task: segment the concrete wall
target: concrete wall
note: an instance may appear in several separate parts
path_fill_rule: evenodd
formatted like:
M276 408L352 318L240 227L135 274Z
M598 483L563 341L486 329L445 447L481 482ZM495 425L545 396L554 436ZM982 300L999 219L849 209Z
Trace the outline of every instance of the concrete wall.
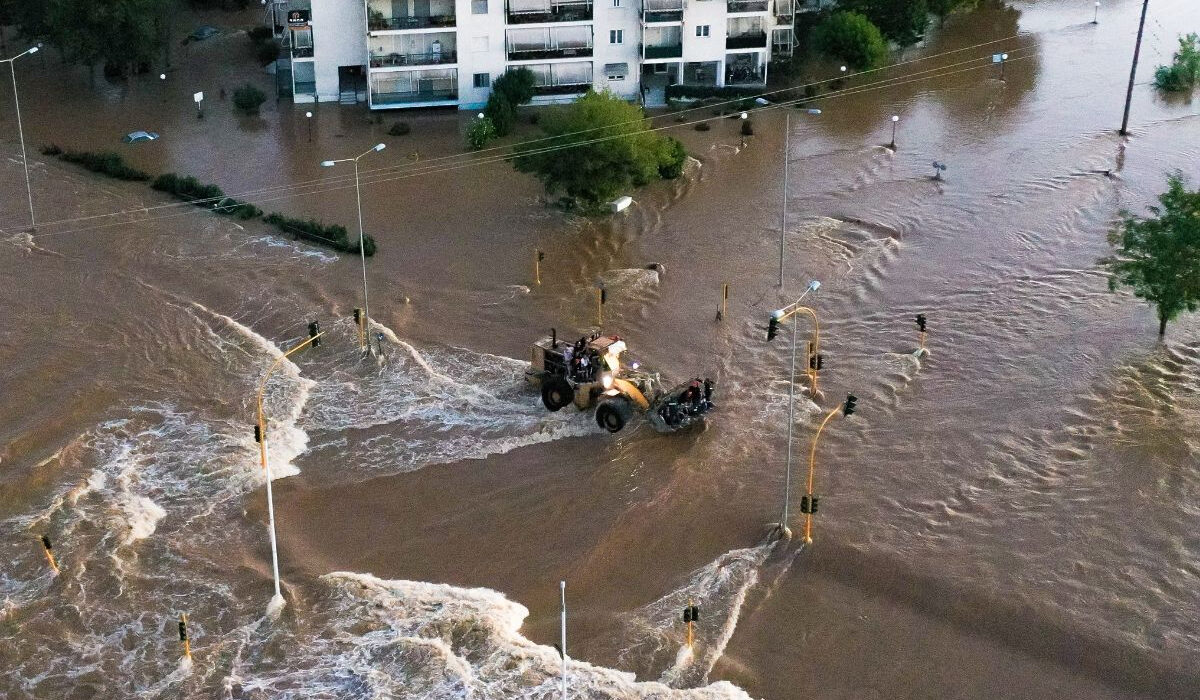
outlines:
M596 91L607 89L616 94L631 100L639 95L640 61L641 55L639 45L642 40L640 18L641 0L620 0L621 7L614 7L614 0L596 0L594 7L594 17L595 27L593 61L593 84ZM629 66L624 81L609 81L604 73L605 64L625 63ZM610 44L610 30L623 30L623 45Z
M355 65L365 67L367 63L366 22L365 3L361 0L313 0L312 5L312 25L318 101L336 101L339 97L339 67Z
M457 16L459 51L459 93L460 109L482 109L490 93L490 88L473 88L475 73L487 73L492 83L505 71L506 61L505 32L505 0L488 0L487 15L472 14L473 0L457 0L456 11Z

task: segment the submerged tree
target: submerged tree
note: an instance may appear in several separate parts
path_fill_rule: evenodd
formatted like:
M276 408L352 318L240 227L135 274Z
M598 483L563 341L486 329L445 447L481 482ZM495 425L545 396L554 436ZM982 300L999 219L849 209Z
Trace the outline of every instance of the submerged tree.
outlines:
M849 11L839 11L834 13L814 28L812 36L813 45L820 53L845 61L850 67L860 70L874 68L883 64L887 59L888 54L887 45L878 28L865 16L857 12Z
M1154 216L1142 219L1124 211L1122 226L1110 234L1109 241L1116 250L1114 255L1101 261L1109 271L1109 287L1115 291L1119 285L1130 287L1135 296L1146 300L1156 307L1159 321L1159 337L1165 335L1167 323L1184 311L1195 312L1200 305L1200 191L1192 192L1185 188L1182 174L1176 173L1168 179L1169 189L1159 197L1161 205L1148 207Z
M609 93L590 92L574 103L548 109L538 122L546 136L517 147L514 165L518 170L535 174L544 184L549 193L564 193L569 201L586 209L593 209L632 188L643 186L656 179L677 177L687 154L677 141L649 130L650 125L641 108Z
M1157 67L1155 74L1155 84L1159 89L1170 92L1191 92L1200 80L1200 35L1193 33L1179 37L1179 50L1174 54L1172 64Z

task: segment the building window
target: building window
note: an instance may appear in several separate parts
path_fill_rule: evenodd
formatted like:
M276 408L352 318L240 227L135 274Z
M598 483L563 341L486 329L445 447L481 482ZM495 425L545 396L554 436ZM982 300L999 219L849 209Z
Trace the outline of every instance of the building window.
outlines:
M488 36L478 36L472 38L472 51L478 53L487 52L489 47Z
M613 6L614 8L618 8L622 7L622 0L613 0Z
M474 88L488 88L490 85L490 73L475 73L473 76L473 84Z
M623 44L623 30L619 29L610 30L610 44Z
M488 14L488 0L472 0L472 14L479 15L484 15Z
M625 80L625 75L621 74L611 74L606 77L610 82L621 81Z
M710 37L710 25L696 25L696 37Z

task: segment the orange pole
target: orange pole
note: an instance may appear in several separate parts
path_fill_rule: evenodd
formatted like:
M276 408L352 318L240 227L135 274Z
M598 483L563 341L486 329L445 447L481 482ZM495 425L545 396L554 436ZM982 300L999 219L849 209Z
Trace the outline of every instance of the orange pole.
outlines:
M687 645L689 649L693 647L694 637L694 621L689 620L687 624ZM690 611L694 603L692 599L689 599L688 606Z
M798 306L782 316L779 320L781 321L785 320L792 315L798 312L804 312L808 314L812 317L814 325L813 342L813 356L815 357L819 352L819 321L814 310L808 307ZM817 396L818 374L818 370L809 365L806 370L810 378L810 389L811 397L815 401Z
M812 502L813 494L815 470L815 457L818 441L821 434L827 424L838 412L842 410L842 406L839 405L833 409L826 415L814 437L811 448L810 455L810 461L807 488L807 494L809 498L809 511L806 515L805 528L805 542L811 544L812 540L811 534L812 518L811 506Z
M61 573L51 549L48 537L43 536L41 540L45 554L47 558L48 562L55 574Z
M180 634L182 643L184 647L184 657L190 660L192 657L190 646L190 636L187 631L187 617L186 613L181 613L180 618Z

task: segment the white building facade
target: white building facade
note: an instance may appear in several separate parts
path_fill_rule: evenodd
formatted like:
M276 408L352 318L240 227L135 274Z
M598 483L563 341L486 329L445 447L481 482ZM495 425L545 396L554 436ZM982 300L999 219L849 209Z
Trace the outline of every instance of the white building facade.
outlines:
M372 110L443 106L477 110L485 104L493 82L510 68L526 67L535 74L535 105L573 100L593 88L651 105L664 104L666 85L762 87L766 84L768 63L775 57L791 55L795 45L793 29L795 13L819 8L819 0L271 0L282 6L275 22L290 56L292 95L297 103L320 101L367 102Z

